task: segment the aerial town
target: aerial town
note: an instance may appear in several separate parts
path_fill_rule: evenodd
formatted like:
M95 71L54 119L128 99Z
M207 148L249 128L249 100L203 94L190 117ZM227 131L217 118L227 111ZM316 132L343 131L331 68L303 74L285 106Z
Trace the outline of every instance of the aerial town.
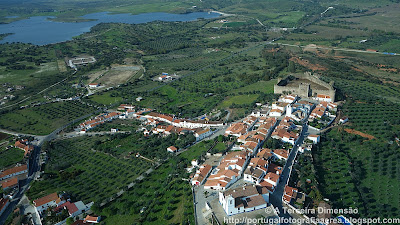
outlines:
M117 0L64 0L52 1L16 0L12 1L0 0L0 225L257 225L325 225L400 224L400 39L400 0L363 1L297 0L268 1L264 0L153 0L139 1Z

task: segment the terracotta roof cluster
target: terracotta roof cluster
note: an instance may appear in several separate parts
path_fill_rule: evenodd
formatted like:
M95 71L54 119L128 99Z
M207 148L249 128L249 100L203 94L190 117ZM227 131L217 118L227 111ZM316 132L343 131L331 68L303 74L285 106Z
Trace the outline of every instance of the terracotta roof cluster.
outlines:
M279 128L277 127L273 133L272 131L271 137L277 139L281 139L281 140L285 138L286 139L291 141L294 142L299 136L298 134L287 130L288 129L283 128Z
M230 181L235 177L237 178L241 172L244 168L243 167L246 161L249 156L247 152L243 151L234 151L236 152L231 152L226 155L221 161L217 168L217 173L215 174L210 175L206 182L204 186L207 187L216 187L216 186L225 188Z
M313 109L311 113L310 114L309 118L312 119L316 118L320 118L325 115L325 113L327 109L327 107L324 107L324 106L320 104L321 105L319 105Z
M26 153L23 155L28 156L29 156L32 151L34 150L34 146L28 143L28 140L19 140L17 141L16 141L14 145L15 147L20 149L24 151Z
M121 104L118 108L118 110L132 110L136 107L133 105L125 104Z
M244 123L233 123L231 126L226 129L225 134L226 135L231 135L238 136L246 134L248 127L248 125Z
M250 125L250 126L256 122L257 122L258 118L254 116L247 116L243 121L243 123Z
M111 120L119 116L122 113L116 112L113 112L109 113L104 113L97 116L91 120L87 121L84 122L80 124L80 129L81 127L84 131L85 129L87 130L95 127L109 120Z
M321 101L319 105L329 109L331 110L332 109L337 108L337 104L335 103L323 101Z
M212 165L204 164L196 171L196 174L194 176L192 181L198 181L200 183L204 182L203 181L210 172L212 168L211 166Z
M61 211L63 209L67 209L70 215L71 215L76 212L78 211L78 207L75 204L68 201L64 203L55 208L54 211L57 212Z
M262 149L258 152L256 157L264 159L264 160L268 160L273 156L272 151L271 149L265 148L263 149Z
M291 95L281 96L278 100L279 102L292 103L297 99L297 96L295 95L289 94Z
M286 202L290 203L292 199L295 199L297 195L298 191L297 189L286 185L284 191L283 200Z
M147 114L146 117L151 118L169 123L179 127L190 127L191 123L193 125L199 124L203 125L207 124L212 125L221 125L222 123L223 122L204 120L199 120L193 121L193 120L174 118L176 117L172 115L159 113L155 112L150 112L152 113Z

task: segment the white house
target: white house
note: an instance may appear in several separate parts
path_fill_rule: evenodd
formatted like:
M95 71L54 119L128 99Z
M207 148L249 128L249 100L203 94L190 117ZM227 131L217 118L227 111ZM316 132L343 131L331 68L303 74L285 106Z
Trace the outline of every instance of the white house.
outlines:
M339 121L339 123L343 124L347 122L348 122L348 117L342 117Z
M281 115L285 112L283 110L277 109L272 109L269 114L269 116L274 117L278 117L283 116Z
M289 156L289 152L287 150L281 149L277 149L273 150L273 153L272 153L274 157L275 157L279 160L287 160Z
M72 202L68 201L64 203L59 205L55 210L56 212L63 210L61 209L66 209L71 217L75 217L89 210L93 203L85 204L81 201L76 202L74 203L70 203Z
M87 86L89 86L89 88L95 88L100 87L100 84L96 83L91 83Z
M279 102L275 102L273 103L272 104L272 109L278 109L282 111L285 111L286 108L289 103Z
M35 200L34 199L33 203L35 207L35 210L41 215L47 208L52 207L56 207L66 202L62 200L61 200L57 193L53 193L51 194Z
M256 185L246 185L248 186L241 187L223 192L219 192L219 201L228 217L237 214L262 209L267 207L267 203L269 199L269 194L268 190L264 187Z
M213 134L212 130L210 129L201 129L197 131L194 134L194 135L196 138L196 142L202 140L207 137Z
M28 173L28 169L27 165L21 165L23 166L19 166L15 167L5 170L0 173L0 181L3 180L16 176L25 175L27 178Z
M285 95L287 96L281 96L278 100L279 102L290 103L288 104L294 103L297 99L297 95Z
M313 141L314 144L316 144L320 142L320 136L318 135L310 135L306 138L308 139L312 141Z
M179 152L178 151L178 150L175 146L171 146L167 148L167 151L173 153Z
M320 101L331 102L332 102L332 97L328 95L318 94L317 97L313 98Z

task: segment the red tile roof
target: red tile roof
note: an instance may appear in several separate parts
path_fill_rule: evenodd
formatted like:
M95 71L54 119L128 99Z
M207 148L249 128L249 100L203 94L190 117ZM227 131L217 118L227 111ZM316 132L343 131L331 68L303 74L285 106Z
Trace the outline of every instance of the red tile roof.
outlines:
M57 193L53 193L51 194L35 200L33 202L36 207L43 205L52 201L56 201L60 198L59 197Z
M5 170L0 174L0 178L5 177L5 176L13 174L27 170L28 170L27 165L23 165L21 166L15 167Z
M0 198L0 210L1 212L6 205L8 203L9 199L6 199Z
M13 178L8 179L2 182L2 185L3 189L15 187L17 184L18 186L18 179L17 177L13 177Z

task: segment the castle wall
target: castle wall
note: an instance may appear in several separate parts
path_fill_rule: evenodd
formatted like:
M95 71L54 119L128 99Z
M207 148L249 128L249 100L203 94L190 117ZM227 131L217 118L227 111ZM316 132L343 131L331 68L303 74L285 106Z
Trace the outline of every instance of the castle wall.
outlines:
M289 92L293 94L296 94L302 97L311 97L316 96L319 94L327 95L331 96L331 97L334 102L335 98L335 90L333 87L333 83L329 84L321 80L316 76L311 74L310 72L307 72L303 74L294 75L298 78L310 80L310 81L315 83L326 88L328 90L312 89L309 85L305 84L301 84L297 87L280 86L276 84L274 86L274 93L277 94L283 94L283 92Z

